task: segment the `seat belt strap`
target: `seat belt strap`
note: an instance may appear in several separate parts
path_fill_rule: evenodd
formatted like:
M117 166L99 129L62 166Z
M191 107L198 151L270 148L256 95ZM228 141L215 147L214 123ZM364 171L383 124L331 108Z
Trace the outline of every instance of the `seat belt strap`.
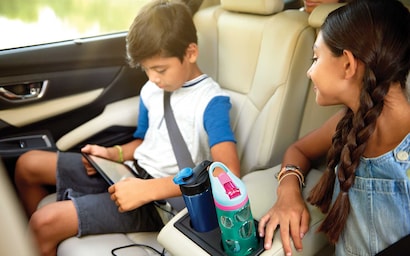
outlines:
M191 155L183 138L179 128L177 124L170 104L170 100L171 92L164 91L164 116L170 139L172 146L177 162L178 166L180 170L187 167L191 167L192 169L196 165L193 163Z

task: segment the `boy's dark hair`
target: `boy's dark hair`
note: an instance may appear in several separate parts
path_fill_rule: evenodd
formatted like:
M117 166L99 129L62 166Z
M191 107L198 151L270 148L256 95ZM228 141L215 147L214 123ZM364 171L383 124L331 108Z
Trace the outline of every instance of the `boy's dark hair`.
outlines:
M182 61L189 44L193 43L197 44L197 34L195 26L192 19L192 14L188 6L184 3L178 0L157 0L149 3L142 8L130 27L126 40L127 44L127 56L131 67L137 67L142 60L158 55L165 57L177 57Z

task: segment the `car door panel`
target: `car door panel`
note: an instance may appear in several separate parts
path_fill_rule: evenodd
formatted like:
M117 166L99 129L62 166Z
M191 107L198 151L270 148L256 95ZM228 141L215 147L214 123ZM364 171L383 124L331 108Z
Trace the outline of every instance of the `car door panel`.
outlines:
M14 127L20 127L41 121L60 114L68 112L82 106L89 104L100 96L103 90L103 88L91 91L59 98L25 106L16 108L9 108L4 110L0 110L0 114L2 121Z
M80 39L34 46L5 50L0 52L0 77L15 75L30 74L37 74L46 72L65 71L75 69L81 69L111 66L124 66L126 60L125 47L125 39L126 33L119 33L111 35L102 36L85 39Z
M44 72L44 73L15 76L10 76L0 77L0 87L13 92L18 95L21 94L30 94L30 87L34 84L43 82L46 86L42 96L38 98L27 98L26 100L16 99L9 99L0 94L0 109L11 108L32 104L43 101L51 100L62 97L102 88L115 79L122 68L118 66L112 67L103 67L91 69L84 69L53 72Z
M30 84L38 85L46 80L47 86L42 96L21 100L24 96L15 101L5 98L5 90L0 90L0 149L8 146L3 141L35 134L49 134L50 140L57 143L53 145L52 149L66 150L77 150L86 143L108 145L124 143L132 138L132 132L135 128L138 103L138 95L141 87L147 79L145 73L140 70L130 68L126 60L125 43L125 33L111 35L8 50L0 51L0 87L17 95L24 95L32 93ZM25 147L16 154L8 154L0 150L0 155L17 158L18 155L30 149ZM5 158L6 166L9 162Z
M132 132L137 122L138 104L138 97L136 96L109 104L105 107L103 112L99 115L85 123L77 127L60 138L57 142L57 147L61 150L67 150L81 144L92 136L101 133L106 133L112 130L112 133L122 131L118 127L131 127L131 129L125 129L125 131ZM107 136L101 136L105 141ZM95 144L107 144L107 142L103 143L101 142ZM95 137L92 141L95 143ZM117 127L117 130L113 128Z

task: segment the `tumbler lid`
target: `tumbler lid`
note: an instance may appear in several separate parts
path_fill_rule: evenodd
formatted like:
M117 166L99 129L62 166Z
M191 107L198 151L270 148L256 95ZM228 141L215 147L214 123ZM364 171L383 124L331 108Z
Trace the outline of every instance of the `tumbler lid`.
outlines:
M208 168L212 162L207 160L205 160L198 165L194 168L185 168L181 170L177 173L173 179L174 183L181 186L180 187L182 194L187 195L193 195L201 193L208 189L210 186L210 182L208 172Z

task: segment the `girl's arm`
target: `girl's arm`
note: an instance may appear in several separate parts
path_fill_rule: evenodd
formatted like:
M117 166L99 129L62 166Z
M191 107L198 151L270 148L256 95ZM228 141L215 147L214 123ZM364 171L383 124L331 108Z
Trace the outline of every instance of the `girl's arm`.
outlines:
M291 253L290 239L292 239L295 247L298 251L302 251L302 239L307 230L308 232L310 216L301 193L300 183L296 175L288 175L282 179L277 189L277 201L272 207L260 220L258 230L261 236L265 236L265 249L270 249L272 244L273 235L278 226L280 227L281 238L285 253ZM335 132L337 124L344 115L346 110L342 110L333 116L319 128L297 141L288 148L284 156L282 166L291 165L299 166L305 176L307 175L312 161L327 154L332 142L332 137Z

